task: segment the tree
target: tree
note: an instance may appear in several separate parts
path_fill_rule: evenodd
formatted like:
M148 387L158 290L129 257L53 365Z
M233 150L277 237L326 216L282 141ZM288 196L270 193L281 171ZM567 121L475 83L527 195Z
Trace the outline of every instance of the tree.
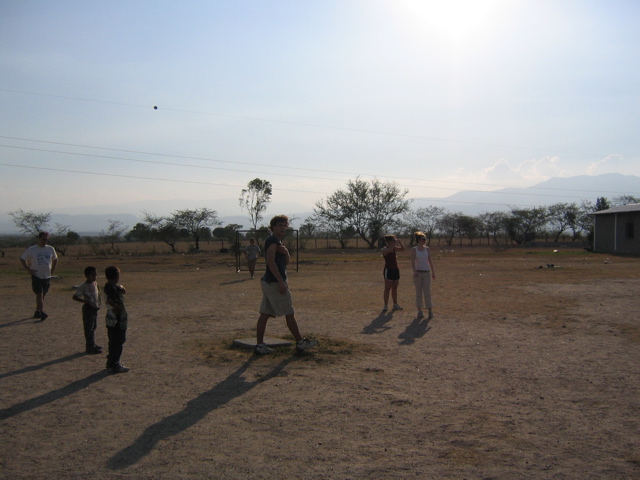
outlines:
M371 249L375 248L378 240L382 236L385 229L394 227L400 223L400 217L409 210L410 201L404 199L409 190L402 191L394 182L383 182L377 179L368 182L357 177L355 181L348 181L346 190L338 190L325 199L317 202L314 211L314 217L324 224L347 228L352 227L359 236L368 244Z
M214 229L212 233L215 238L221 241L221 249L224 249L224 241L227 240L231 244L235 243L236 237L236 232L242 228L242 225L236 224L229 224L224 227L219 227Z
M76 244L80 238L79 234L75 232L70 230L70 226L57 223L55 224L56 230L54 234L55 242L54 248L64 256L69 246Z
M595 207L595 211L600 211L609 209L611 206L607 198L605 197L598 197L596 200Z
M430 207L418 208L416 211L416 216L420 223L419 225L421 230L427 237L427 245L430 245L431 240L436 229L440 218L444 215L445 209L441 207L429 206Z
M561 235L568 229L570 229L577 224L578 208L575 203L570 204L566 203L559 203L548 206L548 221L552 229L552 233L554 234L554 242L558 242ZM573 227L574 236L574 241L576 229Z
M170 246L172 253L176 253L176 245L181 236L180 233L180 229L173 223L171 218L160 216L155 216L154 214L143 212L143 220L151 233L151 238L157 238Z
M247 210L249 218L254 230L257 230L259 222L263 219L263 215L270 201L272 193L272 184L267 181L256 178L247 183L247 188L242 190L239 200L240 207Z
M636 197L631 195L621 195L619 196L613 197L612 202L612 206L621 206L640 203L640 197Z
M445 209L441 207L430 206L428 207L423 207L416 210L408 210L404 217L402 222L405 229L404 234L410 238L410 244L413 245L414 241L413 234L418 231L422 231L425 235L427 239L427 245L430 245L430 243L436 230L439 219L445 213Z
M37 213L29 211L24 211L20 208L19 210L8 213L15 225L20 229L21 233L36 236L41 232L47 230L47 227L51 219L52 212L41 213Z
M581 232L587 232L587 237L590 243L593 239L594 229L594 220L592 214L595 210L595 204L592 202L587 200L583 200L579 208L577 221L577 225Z
M132 241L145 242L153 240L154 233L147 223L141 222L135 224L133 228L124 236L127 241Z
M459 212L454 213L448 212L445 213L439 218L437 227L440 232L443 236L447 245L451 246L453 239L460 231L460 224L459 219L463 214Z
M120 251L118 243L121 239L122 235L128 228L128 227L118 220L114 220L108 219L109 228L105 231L103 230L101 234L105 243L109 243L112 250L114 254L119 255Z
M537 207L526 209L520 209L512 207L510 212L505 219L505 225L507 233L511 239L518 245L534 240L536 235L536 231L543 227L547 220L548 213L546 207Z
M216 226L221 224L217 217L217 212L205 207L204 208L193 210L180 210L172 213L171 221L176 228L183 229L194 239L195 244L194 249L199 251L199 242L202 235L202 228L207 227Z
M469 240L471 245L473 245L473 240L479 236L482 229L482 225L478 218L467 215L462 214L457 216L458 233L460 241L460 245L462 246L462 239L465 235Z
M484 231L488 238L492 238L494 243L497 245L499 244L499 235L504 232L506 214L503 212L497 211L499 212L486 212L479 215L479 218L483 226Z
M309 239L315 238L316 231L317 229L317 225L313 223L313 217L308 217L303 224L299 227L300 239L300 248L304 250Z

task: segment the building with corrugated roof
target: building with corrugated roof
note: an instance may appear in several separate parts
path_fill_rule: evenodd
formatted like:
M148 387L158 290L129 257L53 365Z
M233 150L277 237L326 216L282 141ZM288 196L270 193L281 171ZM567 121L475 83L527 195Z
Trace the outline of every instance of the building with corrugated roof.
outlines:
M640 203L615 207L605 210L594 212L590 214L594 217L594 225L593 252L629 255L640 255Z

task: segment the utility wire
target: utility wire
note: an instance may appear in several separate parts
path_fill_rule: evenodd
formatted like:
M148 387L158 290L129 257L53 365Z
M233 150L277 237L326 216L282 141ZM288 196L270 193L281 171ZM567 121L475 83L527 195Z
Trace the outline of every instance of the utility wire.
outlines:
M243 188L245 186L226 184L205 182L147 177L109 174L97 172L89 172L45 167L22 165L6 163L0 163L0 166L19 168L24 168L94 175L103 176L116 176L120 177L171 182L224 186L231 186ZM32 149L39 151L67 154L116 160L122 160L135 162L168 165L177 165L197 168L232 171L246 172L243 170L228 169L193 165L185 165L145 160L127 159L127 158L69 152L60 152L48 150ZM553 194L538 194L522 192L496 192L477 190L466 190L466 192L473 193L496 194L535 197L544 197L576 199L584 199L583 197ZM424 189L447 190L458 191L458 189L441 187L427 187L420 185L405 185L398 186L410 188ZM285 191L301 193L314 193L324 195L329 195L325 192L292 190L279 188L278 191ZM300 178L323 179L319 177L308 177L285 174L280 174L269 172L270 175L274 175ZM459 202L451 200L452 203L477 203L475 202ZM324 180L335 180L329 178ZM264 172L253 172L256 173L266 173ZM10 147L13 148L22 148L20 147ZM496 203L495 205L504 205Z
M340 127L329 125L300 122L227 114L200 111L147 105L104 100L90 99L78 97L14 90L0 88L0 91L30 95L41 96L87 102L100 103L166 111L212 116L278 124L334 130L359 133L421 139L436 141L503 148L521 150L551 152L585 156L595 156L592 153L565 151L555 149L525 146L510 145L450 138L436 137L414 134L383 131L365 129L348 127Z
M81 148L86 148L109 151L140 154L145 155L224 163L238 165L256 166L274 168L284 168L291 170L361 176L378 177L374 174L365 174L353 172L325 170L283 166L268 164L224 160L200 157L167 154L151 152L85 145L8 136L0 135L0 138ZM183 167L214 169L228 171L239 171L243 172L246 170L239 170L175 163L115 157L91 154L84 154L72 152L64 152L53 150L41 149L0 144L0 147L75 155L82 155L95 157L126 160L136 162L153 163ZM394 177L385 177L391 179L421 181L469 186L470 185L489 187L515 188L504 184L496 184L450 181L402 177L392 176ZM267 172L254 172L259 174L289 176L300 178L308 178L322 180L335 180L334 178L318 177L284 174L278 174L271 171ZM589 190L563 189L548 187L529 187L538 190L543 190L567 192L589 192ZM440 190L448 190L456 191L460 189L441 187L429 187L413 185L400 185L405 187L422 188L432 188ZM620 192L605 191L601 193L610 193L615 194Z

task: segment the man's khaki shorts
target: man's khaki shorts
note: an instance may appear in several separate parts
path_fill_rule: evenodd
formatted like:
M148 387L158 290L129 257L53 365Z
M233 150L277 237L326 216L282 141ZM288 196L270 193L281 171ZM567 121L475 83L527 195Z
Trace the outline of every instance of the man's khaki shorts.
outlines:
M265 281L261 281L263 296L260 308L260 313L274 317L294 314L294 310L291 293L288 287L285 294L280 294L279 285L277 282L269 283Z

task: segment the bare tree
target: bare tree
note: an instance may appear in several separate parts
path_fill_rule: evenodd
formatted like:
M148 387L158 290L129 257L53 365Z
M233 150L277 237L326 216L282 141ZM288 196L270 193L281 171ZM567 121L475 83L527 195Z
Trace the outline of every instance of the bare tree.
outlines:
M630 195L621 195L612 198L612 206L621 206L640 203L640 198Z
M173 222L171 218L155 215L147 212L143 212L143 222L147 225L153 236L167 244L171 249L171 253L176 253L176 245L180 237L180 230Z
M441 207L430 206L428 207L418 208L416 211L416 216L419 223L419 228L427 236L427 245L430 245L433 235L436 230L439 220L445 214L445 209Z
M194 240L195 244L194 249L199 251L199 243L200 239L203 234L203 229L208 227L222 225L218 219L216 211L205 207L200 209L190 210L189 209L177 211L172 213L171 221L173 225L179 229L185 229Z
M21 233L36 236L41 232L48 230L48 225L51 219L52 212L38 213L20 209L12 212L8 212L8 215L12 217L12 220L16 226L20 229Z
M109 226L107 230L100 233L105 243L109 243L110 247L114 254L119 255L120 251L118 243L122 238L122 234L129 228L118 220L107 219Z
M447 245L451 246L453 241L454 237L459 234L460 230L460 224L458 220L463 214L460 212L452 213L448 212L442 215L439 220L437 227L439 231L443 236Z
M51 245L59 252L64 256L69 246L76 244L80 238L79 234L73 231L71 231L70 226L57 223L55 225L56 229L54 235L55 242Z
M246 209L248 213L250 221L255 232L258 227L258 223L263 219L263 215L270 201L272 193L272 185L268 181L255 178L248 183L246 188L241 191L239 202L241 209Z
M348 181L346 190L338 190L324 200L317 202L314 211L314 217L325 224L343 225L345 230L349 226L354 228L356 233L366 242L371 249L375 248L378 240L382 236L385 229L399 225L402 217L409 209L410 201L404 199L409 190L402 191L394 182L383 182L377 179L366 181L358 178L354 181Z
M539 229L543 227L547 221L548 213L546 207L522 208L518 208L512 207L510 212L505 219L505 225L508 235L517 245L521 245L530 241L534 240Z

